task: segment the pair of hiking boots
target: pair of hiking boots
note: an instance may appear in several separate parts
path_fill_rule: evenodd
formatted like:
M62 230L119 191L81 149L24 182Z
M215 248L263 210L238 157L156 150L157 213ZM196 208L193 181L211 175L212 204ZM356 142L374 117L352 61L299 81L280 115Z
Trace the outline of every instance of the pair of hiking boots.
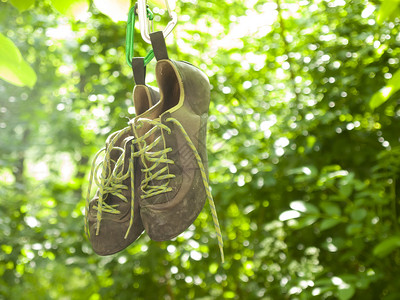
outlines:
M129 122L129 126L110 135L106 141L106 146L97 153L94 159L89 182L85 222L86 232L95 252L100 255L111 255L124 249L137 239L145 229L151 239L157 241L171 240L187 229L194 221L208 199L223 261L222 239L215 207L208 183L206 136L210 90L208 78L198 69L189 63L169 59L162 32L155 32L150 35L154 53L157 60L155 73L160 92L145 84L145 70L143 58L134 58L132 64L136 84L133 94L136 117ZM94 198L90 199L91 186L93 182L98 188ZM96 161L104 151L103 158L96 166Z

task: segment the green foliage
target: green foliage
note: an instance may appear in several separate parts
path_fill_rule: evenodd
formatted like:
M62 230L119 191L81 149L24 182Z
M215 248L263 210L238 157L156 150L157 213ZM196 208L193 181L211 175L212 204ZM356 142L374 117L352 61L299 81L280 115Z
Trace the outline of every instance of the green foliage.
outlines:
M76 19L80 19L78 18L89 9L89 4L87 0L51 0L51 2L54 8L61 13L68 16L73 17Z
M400 237L398 236L392 236L387 239L383 241L376 246L375 247L373 251L373 254L381 258L385 257L391 253L398 248L400 248Z
M122 21L126 21L127 19L128 11L130 7L130 1L128 0L117 0L119 1L111 0L93 0L93 2L98 10L105 15L109 17L115 22Z
M7 37L0 33L0 77L6 81L18 86L24 86L33 87L35 84L37 79L34 71L30 66L23 58L20 52L13 42Z
M35 0L10 0L11 3L21 12L22 12L30 8L34 5Z
M399 5L400 5L400 1L398 0L383 0L377 15L377 20L378 24L382 25L384 21L389 20L387 19L392 20L399 16L400 12Z
M389 81L387 85L379 90L378 92L374 94L370 101L370 106L373 110L374 109L378 107L384 103L395 93L399 90L400 90L400 70L398 70Z
M177 2L178 25L167 42L170 58L188 61L206 71L212 86L208 136L210 181L225 242L226 263L221 265L211 218L207 206L191 227L173 241L153 242L145 235L124 251L109 257L95 256L83 232L83 208L91 157L103 146L107 135L125 126L127 119L133 117L132 94L132 71L125 62L125 22L116 22L129 12L122 7L110 18L111 11L97 6L100 1L94 1L85 14L77 16L67 5L73 2L36 1L34 7L20 14L9 2L0 2L1 48L13 41L14 45L0 56L0 67L21 56L36 71L37 79L33 89L0 81L0 229L2 236L0 248L0 299L200 299L399 299L400 235L399 219L400 163L399 32L400 20L394 16L379 17L390 1L385 0L380 7L364 1L305 1L183 1ZM143 57L149 49L136 31L135 54ZM154 86L154 62L147 67L148 84ZM165 12L155 28L162 28L169 20Z

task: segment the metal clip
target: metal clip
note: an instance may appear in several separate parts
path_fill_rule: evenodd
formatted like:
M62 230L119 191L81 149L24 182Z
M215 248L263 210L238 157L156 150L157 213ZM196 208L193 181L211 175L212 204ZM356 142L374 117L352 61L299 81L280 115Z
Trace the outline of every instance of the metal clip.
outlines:
M134 35L135 17L137 8L137 4L131 8L129 12L128 17L126 35L126 59L129 66L132 67L132 63L134 43ZM153 50L150 50L147 54L144 59L144 64L147 65L154 57L154 55ZM153 21L154 16L151 10L146 6L146 20L147 18L152 21Z
M142 38L146 43L151 44L151 42L149 34L149 25L147 15L147 7L146 0L138 0L137 5L138 3L138 8L139 26ZM172 31L176 25L177 23L177 14L170 9L169 5L168 0L165 0L166 5L169 15L171 19L163 31L164 37L167 37Z

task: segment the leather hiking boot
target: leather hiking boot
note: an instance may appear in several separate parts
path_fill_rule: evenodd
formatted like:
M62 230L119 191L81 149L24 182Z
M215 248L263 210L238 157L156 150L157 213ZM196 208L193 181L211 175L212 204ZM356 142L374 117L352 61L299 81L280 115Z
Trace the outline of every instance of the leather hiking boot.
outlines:
M94 250L98 255L111 255L126 248L140 236L144 229L140 216L139 195L135 191L140 184L141 176L137 158L132 158L132 153L136 151L133 143L135 139L130 126L113 133L106 139L106 146L97 153L93 161L87 197L85 229ZM156 90L144 84L144 73L139 71L144 68L143 60L136 64L134 58L133 65L136 85L133 92L133 99L137 115L141 114L158 102L159 94ZM91 187L93 180L98 188L96 194L89 202ZM104 151L104 157L96 166L96 161Z
M207 198L211 209L223 261L222 239L214 203L210 191L208 180L208 164L206 146L206 138L209 102L210 102L210 86L209 81L205 74L194 66L186 62L169 60L162 32L155 32L150 35L155 55L157 59L156 70L156 77L160 92L160 101L152 108L131 121L132 129L136 137L134 141L139 151L133 155L141 158L141 169L142 173L140 193L140 212L144 228L152 240L161 241L173 239L188 228L194 221L201 211Z

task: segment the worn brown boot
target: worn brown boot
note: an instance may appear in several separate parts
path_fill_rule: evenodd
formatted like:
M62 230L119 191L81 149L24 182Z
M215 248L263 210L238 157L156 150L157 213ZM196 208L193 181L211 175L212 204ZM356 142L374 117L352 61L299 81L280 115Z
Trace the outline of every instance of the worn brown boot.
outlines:
M144 229L141 219L138 197L140 196L135 190L140 186L141 174L138 164L138 158L132 158L132 153L137 151L132 143L135 139L130 126L111 134L107 139L106 146L97 153L92 166L87 200L86 215L86 231L95 252L100 255L110 255L120 251L127 247L140 236ZM139 116L159 101L159 93L151 87L146 86L144 82L143 61L134 59L133 64L136 85L133 94L133 98L136 112ZM93 179L98 188L94 198L90 201L91 184ZM95 166L96 160L103 151L104 157L99 164Z
M142 174L140 205L140 212L145 229L151 239L158 241L169 240L174 238L188 228L194 221L201 211L207 198L211 208L222 256L222 239L215 208L208 183L208 168L206 146L206 137L209 101L210 101L210 87L209 80L201 70L186 62L169 60L162 31L150 34L157 62L156 71L156 77L160 92L160 102L142 115L135 118L131 121L133 130L137 138L134 142L140 150L135 155L141 156Z

